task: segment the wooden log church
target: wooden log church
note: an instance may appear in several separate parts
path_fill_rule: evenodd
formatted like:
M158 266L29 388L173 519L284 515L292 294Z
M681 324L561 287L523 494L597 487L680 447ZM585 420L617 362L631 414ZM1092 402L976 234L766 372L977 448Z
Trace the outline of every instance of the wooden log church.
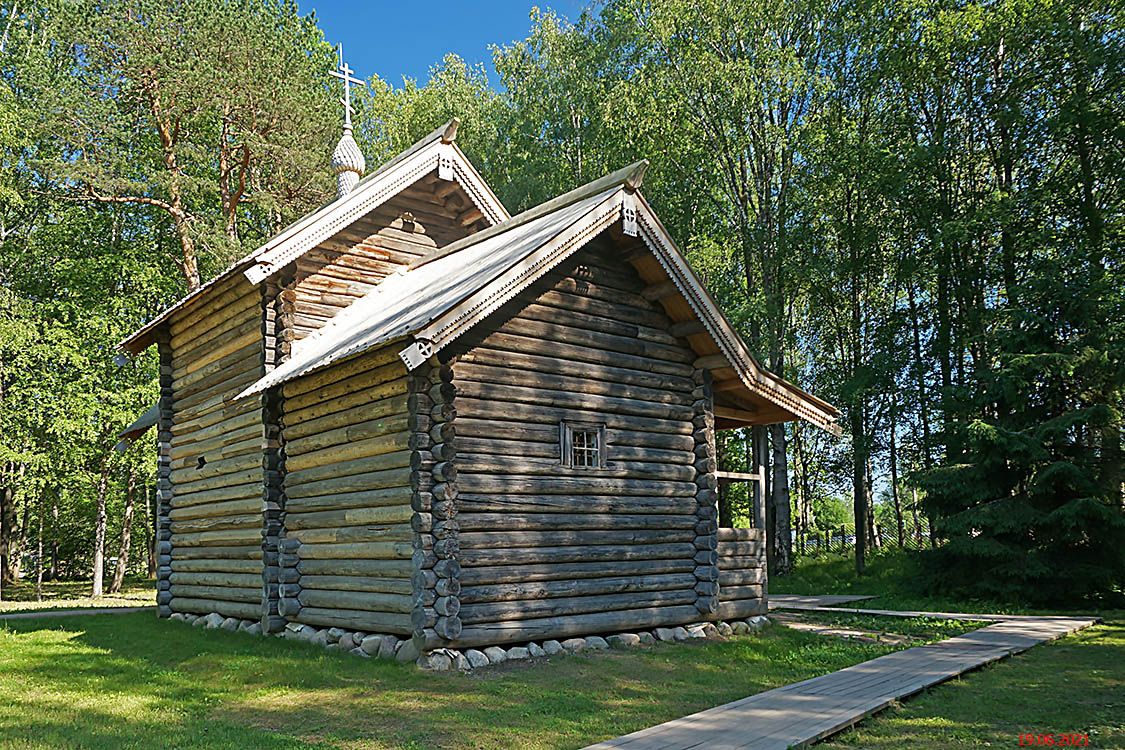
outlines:
M834 432L834 408L761 368L685 261L640 190L646 162L637 163L512 218L456 144L454 120L361 180L363 157L347 129L332 161L338 174L338 198L294 224L132 335L121 347L134 355L155 344L160 358L160 402L151 415L159 429L159 614L194 613L257 620L266 633L296 623L410 637L420 650L505 644L749 616L766 612L761 500L755 529L719 529L716 502L719 481L751 478L761 494L760 474L727 476L716 467L715 431L801 419Z

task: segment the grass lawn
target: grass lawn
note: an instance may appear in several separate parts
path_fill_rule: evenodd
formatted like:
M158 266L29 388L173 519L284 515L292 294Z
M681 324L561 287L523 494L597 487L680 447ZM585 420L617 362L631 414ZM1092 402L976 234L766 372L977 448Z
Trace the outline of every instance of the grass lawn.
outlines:
M1087 734L1090 748L1125 748L1125 621L1118 621L1088 629L984 668L934 688L864 722L853 729L817 745L826 749L865 748L869 750L888 750L900 748L946 750L951 747L1019 747L1020 734Z
M1078 609L1071 611L1054 610L1061 614L1090 614L1102 617L1106 623L984 668L934 688L817 746L828 748L946 748L959 745L1018 747L1020 734L1088 733L1090 748L1125 748L1125 610ZM794 575L770 580L770 593L811 594L873 594L876 598L853 605L860 608L1023 614L1038 612L1007 603L973 600L951 600L922 594L913 560L903 553L885 553L869 559L867 576L856 577L853 558L840 556L800 560ZM816 621L861 628L887 619L817 613ZM881 627L898 632L905 626L888 624ZM944 627L959 628L962 623L953 623Z
M201 629L141 613L0 622L0 748L206 747L223 748L575 748L765 690L836 670L895 650L883 644L867 644L771 627L757 635L716 642L655 646L625 652L555 658L550 663L482 671L473 675L424 673L408 667L326 651L310 645Z
M90 581L52 581L43 583L43 601L36 601L36 588L34 579L16 584L5 584L0 602L0 614L51 609L151 606L155 606L154 582L146 579L126 579L121 592L113 595L105 595L95 599L90 596Z

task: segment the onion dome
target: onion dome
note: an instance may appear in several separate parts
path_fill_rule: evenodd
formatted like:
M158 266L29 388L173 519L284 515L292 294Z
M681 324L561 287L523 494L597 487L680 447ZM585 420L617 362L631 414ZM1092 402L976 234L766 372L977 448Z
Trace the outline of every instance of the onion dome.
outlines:
M353 136L350 128L346 128L332 155L331 165L337 177L337 198L347 195L355 186L363 175L366 167L364 156Z

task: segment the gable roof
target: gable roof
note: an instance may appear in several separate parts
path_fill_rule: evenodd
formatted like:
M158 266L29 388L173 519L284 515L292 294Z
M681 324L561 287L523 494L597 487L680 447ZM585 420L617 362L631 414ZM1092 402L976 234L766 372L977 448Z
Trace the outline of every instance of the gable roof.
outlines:
M642 238L721 352L724 366L731 367L745 388L787 414L804 419L831 432L837 432L835 408L761 368L692 271L646 200L637 191L647 162L639 162L446 247L442 251L395 273L316 332L295 345L290 358L238 395L237 399L250 396L380 345L411 339L399 354L409 370L415 368L483 320L605 230L622 221L625 234Z
M251 283L257 284L396 195L422 177L436 169L443 180L456 180L489 223L496 224L509 219L510 215L455 142L459 121L455 118L433 131L362 179L347 195L335 199L300 219L233 264L225 271L166 309L122 342L118 348L136 355L153 343L158 328L176 313L206 297L215 286L239 273L244 273Z

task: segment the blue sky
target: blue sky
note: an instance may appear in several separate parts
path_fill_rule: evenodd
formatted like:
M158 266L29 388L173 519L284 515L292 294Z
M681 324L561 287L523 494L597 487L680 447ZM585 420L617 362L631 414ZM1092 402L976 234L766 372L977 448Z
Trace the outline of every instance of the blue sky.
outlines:
M429 68L449 52L454 52L471 63L485 62L494 86L496 82L490 63L489 44L504 44L525 38L530 27L529 15L532 5L551 9L568 18L575 19L586 4L585 0L557 0L550 2L527 0L498 0L451 2L447 0L430 0L426 2L348 2L344 0L297 0L302 13L314 11L328 41L333 44L343 43L346 62L363 78L377 75L397 87L405 75L425 83Z

